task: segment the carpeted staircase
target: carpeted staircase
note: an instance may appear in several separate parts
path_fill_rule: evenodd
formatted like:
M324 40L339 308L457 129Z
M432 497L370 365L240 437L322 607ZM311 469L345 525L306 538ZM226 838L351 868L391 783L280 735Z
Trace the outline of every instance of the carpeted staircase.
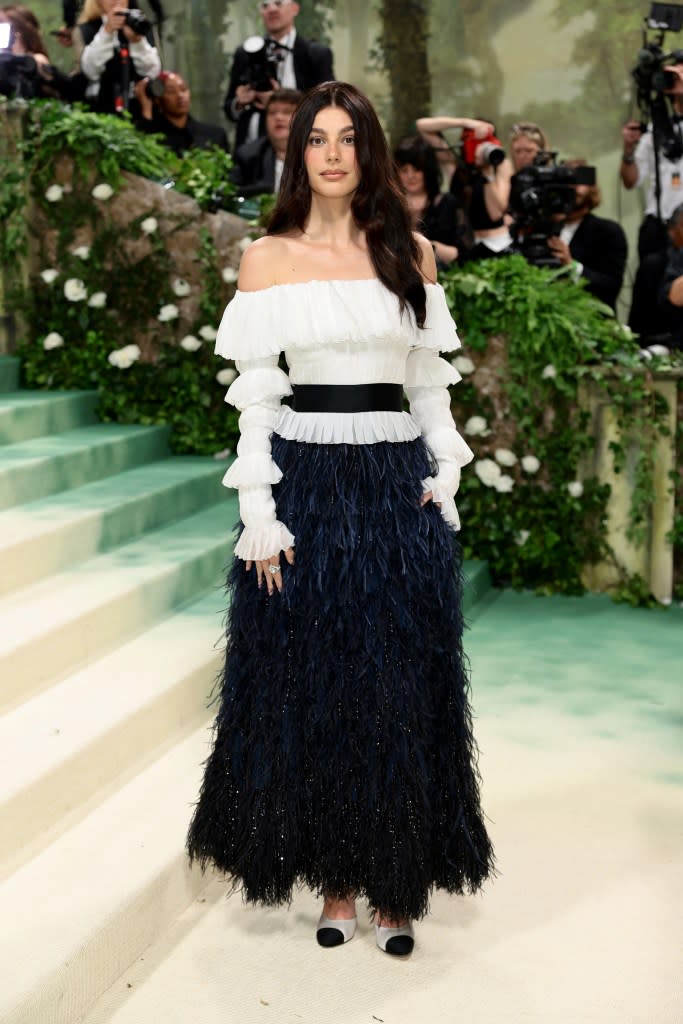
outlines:
M137 958L164 935L210 879L187 867L183 840L210 740L208 698L219 663L224 605L222 582L238 511L236 497L219 484L225 465L210 459L170 456L166 429L98 423L95 393L51 393L18 391L18 361L0 356L0 817L1 1021L5 1024L75 1024ZM485 564L469 564L466 607L471 608L491 588Z
M207 700L218 665L224 600L222 578L238 513L236 499L219 484L225 466L211 459L170 456L166 429L98 423L95 393L54 393L18 391L18 361L0 356L0 854L0 915L2 919L0 1017L4 1024L73 1023L192 900L205 881L184 862L183 839L209 737Z

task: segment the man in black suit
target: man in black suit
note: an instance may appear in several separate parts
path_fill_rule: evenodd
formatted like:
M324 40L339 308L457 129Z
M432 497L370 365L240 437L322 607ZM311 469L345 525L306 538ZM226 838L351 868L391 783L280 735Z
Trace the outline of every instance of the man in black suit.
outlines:
M565 219L559 236L548 239L548 246L563 265L574 265L575 276L586 281L587 290L606 305L614 309L622 285L627 258L627 241L623 230L617 222L595 216L591 211L599 205L601 200L598 185L575 185L575 205ZM577 159L565 162L569 166L577 167L586 166L586 161Z
M304 92L316 85L334 79L332 51L324 45L305 40L296 33L294 22L300 8L294 0L261 0L259 6L264 24L266 43L270 43L276 60L276 77L269 78L269 88L256 90L252 86L265 84L249 82L250 59L243 46L238 47L234 55L228 91L224 103L224 110L228 119L236 123L235 149L245 142L265 135L265 108L272 91L281 88L295 89Z
M278 192L280 184L292 116L302 94L295 90L281 89L272 93L265 110L266 135L245 143L239 147L234 156L234 165L230 175L231 182L236 185L238 194L245 197Z
M160 134L165 145L181 157L188 149L217 147L228 151L228 143L225 130L221 126L195 120L190 113L191 97L190 89L182 76L174 72L162 71L153 84L156 95L153 101L148 94L149 79L143 79L137 83L135 91L139 103L141 116L135 120L136 128L150 134Z

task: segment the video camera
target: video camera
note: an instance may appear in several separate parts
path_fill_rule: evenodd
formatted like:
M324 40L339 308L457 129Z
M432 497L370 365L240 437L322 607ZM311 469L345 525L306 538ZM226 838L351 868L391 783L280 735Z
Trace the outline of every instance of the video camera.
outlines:
M683 26L683 6L679 4L653 3L648 17L644 19L643 44L637 56L637 62L631 73L636 86L636 99L644 117L652 122L657 149L673 162L683 157L683 141L679 127L672 118L667 97L679 82L678 76L674 72L666 70L669 66L683 64L683 50L679 48L665 53L664 40L666 31L679 32ZM648 32L655 32L654 38L650 38ZM648 124L642 124L642 131L646 130Z
M511 228L516 250L535 266L557 267L559 262L549 249L547 243L549 238L559 235L564 221L574 207L576 198L575 189L577 185L596 185L595 167L587 166L576 167L557 162L557 154L553 152L541 152L536 155L534 163L518 172L511 179L510 207L515 219Z
M271 79L278 80L278 65L285 57L284 48L274 40L267 40L260 36L250 36L243 42L242 47L248 58L248 64L246 72L243 78L243 84L247 84L257 92L268 92L272 90Z

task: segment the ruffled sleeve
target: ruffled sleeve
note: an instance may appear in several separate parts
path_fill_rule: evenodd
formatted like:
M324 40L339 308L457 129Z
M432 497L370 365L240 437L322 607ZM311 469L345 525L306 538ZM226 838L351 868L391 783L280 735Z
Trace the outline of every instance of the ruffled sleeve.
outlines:
M423 480L424 492L432 491L434 501L439 502L445 519L457 529L460 525L454 498L459 486L462 467L473 459L472 451L457 431L451 412L449 386L461 380L460 373L439 355L439 351L453 351L461 346L442 288L438 285L427 285L427 314L425 330L415 329L415 345L407 357L405 389L410 405L410 410L438 464L438 474Z
M265 559L294 544L294 537L284 524L277 520L271 486L282 478L282 472L272 459L271 438L278 417L282 396L292 394L288 376L278 367L277 334L274 330L264 338L264 334L274 327L272 313L272 294L266 290L261 292L238 293L226 309L216 341L216 353L234 360L239 374L228 390L226 400L240 410L239 424L240 438L237 447L237 457L224 476L223 483L239 490L240 514L244 529L235 548L235 554L245 560ZM240 301L239 296L249 296L247 303Z

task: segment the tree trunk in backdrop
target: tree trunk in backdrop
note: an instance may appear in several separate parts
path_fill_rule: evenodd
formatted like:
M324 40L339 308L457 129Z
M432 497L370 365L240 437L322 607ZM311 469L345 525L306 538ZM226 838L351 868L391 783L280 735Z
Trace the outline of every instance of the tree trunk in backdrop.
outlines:
M415 119L431 112L431 87L427 49L429 30L429 16L430 0L381 0L380 11L382 22L381 46L389 79L392 101L392 111L388 129L392 145L397 144L403 136L414 130Z

